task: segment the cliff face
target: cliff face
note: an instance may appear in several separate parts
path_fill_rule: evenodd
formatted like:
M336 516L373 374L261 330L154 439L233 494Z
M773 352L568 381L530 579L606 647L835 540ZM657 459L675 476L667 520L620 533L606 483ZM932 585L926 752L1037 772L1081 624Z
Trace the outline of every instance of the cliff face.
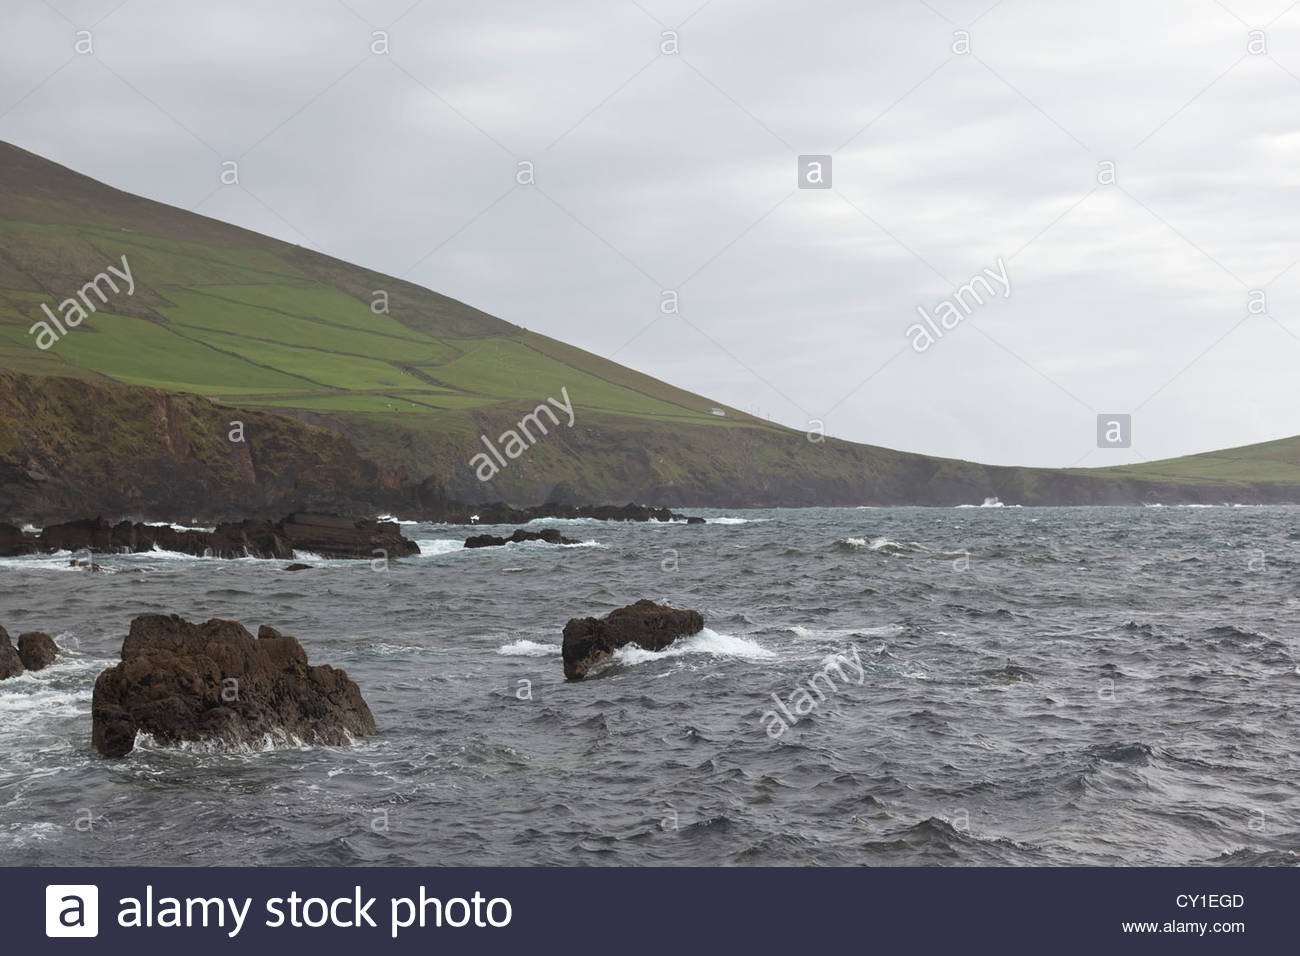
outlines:
M455 514L451 500L473 505L502 500L524 507L549 502L731 507L977 504L993 496L1008 504L1063 505L1165 503L1300 502L1300 488L1291 482L1179 481L1121 474L986 466L834 441L809 442L803 434L756 428L719 429L647 424L637 427L595 416L546 435L490 482L478 482L467 461L482 447L480 434L495 434L501 421L477 420L474 430L415 442L407 454L426 466L418 471L392 459L378 465L357 452L368 434L364 423L352 422L346 436L293 418L216 404L200 397L111 383L0 372L0 521L46 523L96 515L204 523L313 510L369 517L384 511L437 520Z
M405 476L386 472L359 457L345 438L306 424L260 412L219 406L199 397L67 378L40 377L0 372L0 517L42 523L96 514L179 520L281 515L294 511L335 510L372 512L375 507L409 501Z

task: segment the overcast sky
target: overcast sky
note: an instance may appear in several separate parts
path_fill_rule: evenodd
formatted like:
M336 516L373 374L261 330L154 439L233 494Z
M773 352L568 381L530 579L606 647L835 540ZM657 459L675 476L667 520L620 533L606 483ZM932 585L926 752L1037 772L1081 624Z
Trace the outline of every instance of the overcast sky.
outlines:
M1286 0L785 0L612 0L556 3L426 0L177 3L167 0L6 0L0 37L0 137L124 189L387 271L728 404L804 429L815 418L839 438L997 463L1069 466L1145 460L1300 434L1300 5ZM1004 268L1011 291L1001 287L944 331L934 309L974 276ZM1132 450L1096 449L1098 413L1133 415ZM831 189L797 189L799 155L832 155ZM943 338L921 340L918 307L930 314ZM238 162L240 185L220 185L225 161ZM679 315L661 314L664 289L678 293ZM93 53L77 54L78 30L90 30ZM535 183L517 184L521 162L533 163ZM1267 313L1251 314L1252 289L1262 291Z

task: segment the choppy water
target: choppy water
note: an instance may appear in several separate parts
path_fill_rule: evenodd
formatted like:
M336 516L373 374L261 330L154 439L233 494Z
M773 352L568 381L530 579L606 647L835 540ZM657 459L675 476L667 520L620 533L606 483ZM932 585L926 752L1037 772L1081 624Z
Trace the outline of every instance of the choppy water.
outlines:
M46 671L0 683L0 860L7 864L829 864L1294 864L1300 861L1299 509L984 509L834 509L708 512L710 525L561 523L587 546L458 550L467 528L406 526L427 553L378 572L367 563L329 562L308 572L282 573L277 562L200 560L160 554L102 559L110 574L70 570L64 557L0 560L0 622L12 632L49 630L70 653ZM144 745L123 761L100 759L89 744L93 677L115 660L132 616L151 611L272 625L301 639L314 663L342 665L363 689L382 732L356 746L213 754ZM704 611L708 631L658 654L632 650L582 683L562 681L559 634L569 617L603 613L643 596ZM850 661L811 712L774 740L773 693L786 702L837 654ZM531 680L533 701L518 700L522 680Z

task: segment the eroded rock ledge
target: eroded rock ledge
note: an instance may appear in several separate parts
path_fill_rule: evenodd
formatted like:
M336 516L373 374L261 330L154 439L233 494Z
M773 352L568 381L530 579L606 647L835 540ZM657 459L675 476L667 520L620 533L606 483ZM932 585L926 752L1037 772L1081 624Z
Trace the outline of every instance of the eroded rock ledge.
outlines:
M703 616L697 611L676 609L643 599L632 605L615 610L603 618L588 617L571 619L564 628L562 651L565 677L572 680L582 679L592 667L613 655L616 650L628 644L635 644L649 651L660 651L679 638L696 634L704 628Z
M521 530L516 530L509 538L487 534L475 536L465 539L464 548L477 548L503 546L509 543L520 543L528 541L539 541L559 545L571 545L581 543L563 536L557 529L546 529L536 532Z
M229 746L261 746L263 742L343 745L376 731L375 719L356 685L344 671L325 665L311 666L298 640L263 625L255 638L237 621L214 619L197 626L175 615L148 615L136 617L123 644L120 663L102 672L95 683L92 706L93 744L105 757L123 757L134 749L137 732L147 732L162 744L213 741Z
M157 549L194 555L224 558L249 557L292 560L295 551L311 552L325 558L360 559L393 558L420 554L418 544L404 537L397 522L382 522L325 515L295 514L278 521L257 520L220 524L213 530L178 530L168 525L154 525L124 521L113 524L100 517L48 526L39 533L23 532L11 525L0 525L0 556L67 551L79 553L141 553Z

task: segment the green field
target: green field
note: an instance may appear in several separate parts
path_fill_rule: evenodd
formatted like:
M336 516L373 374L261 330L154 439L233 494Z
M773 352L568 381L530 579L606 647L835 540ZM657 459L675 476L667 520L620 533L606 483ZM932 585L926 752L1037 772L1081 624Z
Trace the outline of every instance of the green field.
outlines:
M238 405L333 412L460 415L469 409L541 401L564 390L587 412L718 427L737 423L708 413L714 403L504 323L476 321L481 314L462 306L457 321L440 321L452 302L439 296L438 308L422 309L419 295L390 293L389 314L372 309L370 301L323 282L294 263L303 253L295 247L219 246L104 227L0 220L0 249L11 250L8 280L0 291L0 368L29 373L70 375L200 394ZM114 295L91 316L45 352L37 348L29 327L42 317L41 303L52 307L125 253L135 284L134 295ZM465 337L467 326L480 334Z

